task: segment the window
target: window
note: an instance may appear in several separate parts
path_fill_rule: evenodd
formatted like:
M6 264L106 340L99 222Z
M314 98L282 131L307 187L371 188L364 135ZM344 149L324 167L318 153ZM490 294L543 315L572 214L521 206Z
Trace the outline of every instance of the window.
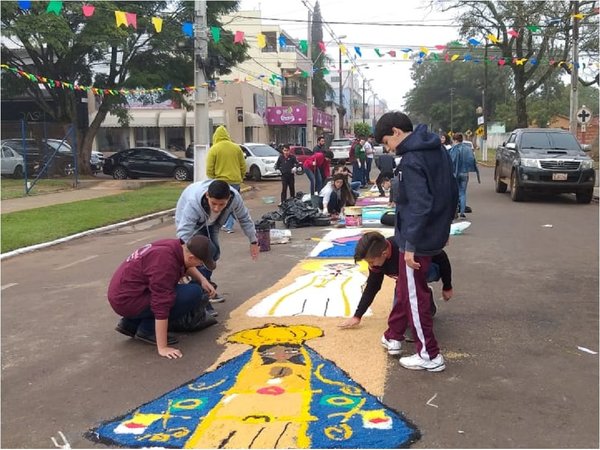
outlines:
M277 33L275 32L262 32L265 36L266 40L266 46L260 50L263 52L277 52Z

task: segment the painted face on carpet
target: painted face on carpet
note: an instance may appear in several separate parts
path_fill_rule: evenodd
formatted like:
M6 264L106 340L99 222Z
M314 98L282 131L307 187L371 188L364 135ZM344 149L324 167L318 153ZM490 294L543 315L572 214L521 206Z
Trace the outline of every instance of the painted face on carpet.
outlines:
M209 372L119 418L105 422L85 436L92 440L131 448L152 447L189 448L394 448L408 445L420 437L419 431L398 413L388 408L367 392L333 363L306 346L305 341L323 336L321 328L305 325L290 326L270 324L263 327L244 330L230 336L227 341L248 345L253 348L224 363L213 372Z

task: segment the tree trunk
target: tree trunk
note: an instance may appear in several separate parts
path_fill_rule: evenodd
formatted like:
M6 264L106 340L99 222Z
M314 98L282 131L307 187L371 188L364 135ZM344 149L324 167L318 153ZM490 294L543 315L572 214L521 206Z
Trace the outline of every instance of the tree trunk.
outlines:
M525 80L524 71L520 68L514 71L515 82L516 104L516 124L517 128L528 128L527 101L525 90Z

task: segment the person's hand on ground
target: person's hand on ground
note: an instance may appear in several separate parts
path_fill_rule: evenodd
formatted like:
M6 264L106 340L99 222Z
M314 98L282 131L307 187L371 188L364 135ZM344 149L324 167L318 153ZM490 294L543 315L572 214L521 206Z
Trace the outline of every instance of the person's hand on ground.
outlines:
M360 323L362 319L357 317L353 317L346 320L337 326L341 327L339 328L344 328L344 329L357 327Z
M258 258L258 257L260 250L258 243L254 244L250 244L250 252L252 259L256 261Z
M180 358L183 356L181 351L178 349L169 347L166 347L162 348L158 348L158 352L161 357L164 357L170 359L175 359Z

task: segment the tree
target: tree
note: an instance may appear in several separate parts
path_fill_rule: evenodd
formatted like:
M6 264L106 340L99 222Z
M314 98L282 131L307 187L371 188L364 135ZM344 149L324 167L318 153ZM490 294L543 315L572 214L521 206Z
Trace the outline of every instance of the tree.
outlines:
M327 55L320 47L319 43L323 43L323 38L322 19L319 2L317 1L314 8L311 26L311 55L313 63L312 85L312 89L314 100L314 105L321 109L325 107L327 96L333 97L333 90L325 79L323 70L326 66L328 59Z
M527 98L537 90L558 68L560 61L569 61L572 42L572 16L576 2L514 1L460 1L448 6L443 6L443 10L455 9L459 11L458 19L462 25L460 34L464 37L478 36L482 34L494 36L493 42L487 43L493 55L504 59L512 72L515 95L516 126L526 128L529 122L527 112ZM582 47L592 54L598 52L597 29L597 16L592 13L596 2L590 1L578 2L580 11L586 16L589 27L582 30ZM553 59L555 64L549 64ZM524 61L529 63L515 63Z
M118 91L124 88L152 88L169 84L176 86L194 85L192 38L186 38L180 29L184 22L194 22L194 1L170 1L126 2L102 1L93 3L96 7L93 17L83 17L81 3L64 2L60 15L45 12L46 2L32 2L30 10L22 11L16 2L1 2L3 43L1 50L3 63L49 78ZM86 129L79 122L75 107L87 93L81 91L62 89L42 89L38 84L19 80L6 82L3 76L2 91L4 96L26 95L36 102L49 116L64 124L74 124L77 130L78 154L78 167L87 174L92 143L101 124L109 112L117 112L123 124L127 123L127 95L103 95L98 97L98 113ZM246 46L233 45L231 33L223 30L221 41L217 44L209 40L209 58L203 65L207 77L228 73L231 66L246 59ZM209 26L220 26L219 16L237 9L238 1L210 1L208 5L207 17ZM125 11L137 14L137 27L115 27L115 11ZM163 18L162 32L156 33L151 21L154 16ZM164 93L184 103L183 95L169 91Z
M372 133L371 126L366 123L362 122L359 122L354 124L354 135L364 137L368 136Z

